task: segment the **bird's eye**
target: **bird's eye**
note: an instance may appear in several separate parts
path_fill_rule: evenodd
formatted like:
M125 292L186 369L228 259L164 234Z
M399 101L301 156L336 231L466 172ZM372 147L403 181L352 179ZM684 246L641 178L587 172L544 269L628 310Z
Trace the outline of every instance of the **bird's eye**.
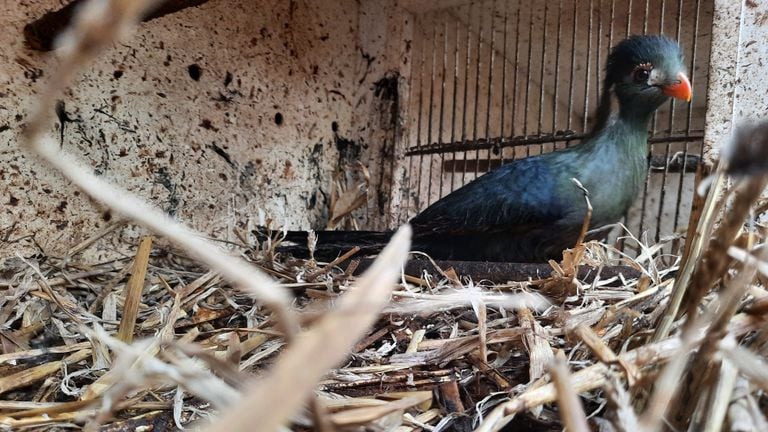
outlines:
M643 83L647 81L650 75L650 69L642 68L637 68L634 72L633 77L635 82L639 83Z

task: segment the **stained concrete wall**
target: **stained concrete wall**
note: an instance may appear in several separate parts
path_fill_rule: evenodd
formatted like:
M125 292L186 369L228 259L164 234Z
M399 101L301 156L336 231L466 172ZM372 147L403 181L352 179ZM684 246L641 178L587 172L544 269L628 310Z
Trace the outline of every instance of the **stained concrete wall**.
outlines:
M714 163L718 157L720 145L727 137L734 125L741 121L765 120L768 116L768 83L765 79L768 54L768 3L759 1L746 0L742 1L715 0L715 10L712 43L712 69L709 90L710 102L706 117L707 128L705 132L705 157L710 164Z
M394 228L398 225L399 205L402 187L404 152L408 145L407 131L410 126L406 123L409 106L410 82L412 68L413 14L404 8L401 0L365 0L360 3L360 31L359 38L361 48L370 58L370 69L358 89L358 109L355 113L353 137L367 147L363 159L370 172L372 183L367 206L357 214L362 226L372 229Z
M212 0L205 4L142 24L132 38L112 48L84 73L63 98L67 118L60 141L63 149L83 159L97 173L151 201L199 230L220 238L232 238L231 227L257 217L259 210L292 228L322 227L327 216L328 197L334 172L345 158L367 158L367 152L376 150L377 143L363 145L352 136L355 113L371 111L370 82L380 79L371 71L370 56L359 46L359 4L356 0L292 1ZM22 39L22 27L46 12L61 7L59 0L28 2L3 2L0 8L1 43L0 52L0 249L4 254L41 248L48 254L61 255L108 223L100 210L49 169L18 148L18 135L41 84L55 71L56 57L26 49ZM101 250L120 242L117 237L101 242ZM339 136L350 138L340 151L337 145ZM374 72L383 76L384 66ZM123 234L136 235L130 228ZM50 132L59 136L59 127Z

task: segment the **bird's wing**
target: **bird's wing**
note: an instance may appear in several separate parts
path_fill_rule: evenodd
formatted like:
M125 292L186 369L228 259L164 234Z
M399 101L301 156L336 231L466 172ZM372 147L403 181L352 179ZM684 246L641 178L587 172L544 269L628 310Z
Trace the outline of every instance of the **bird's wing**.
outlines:
M480 177L434 203L410 221L416 235L427 236L445 234L454 235L496 232L515 233L553 225L566 216L569 206L568 198L576 193L576 189L563 191L562 179L568 176L556 171L563 169L554 153L519 160L503 166Z

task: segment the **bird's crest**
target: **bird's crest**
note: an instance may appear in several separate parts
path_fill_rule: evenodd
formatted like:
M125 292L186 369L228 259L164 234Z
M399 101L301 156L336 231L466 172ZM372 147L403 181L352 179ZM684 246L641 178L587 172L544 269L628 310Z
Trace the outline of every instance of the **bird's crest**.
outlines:
M676 61L682 63L683 55L677 42L665 36L659 35L634 35L617 44L612 50L607 60L606 75L606 80L609 85L617 82L639 65L648 63L657 67L664 66L660 64L669 61Z

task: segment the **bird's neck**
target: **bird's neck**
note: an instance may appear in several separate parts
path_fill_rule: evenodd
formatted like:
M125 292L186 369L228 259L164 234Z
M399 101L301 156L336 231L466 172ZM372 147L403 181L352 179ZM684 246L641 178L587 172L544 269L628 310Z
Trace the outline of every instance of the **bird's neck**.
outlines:
M602 126L593 130L589 139L584 142L584 153L591 153L595 152L599 154L605 152L605 146L615 148L618 152L611 151L610 154L621 155L633 155L633 157L643 157L647 152L648 126L654 111L649 112L633 109L619 109L618 113L611 115L609 119L605 120Z
M605 129L611 126L611 117L615 117L617 122L620 122L627 129L641 133L646 133L651 117L656 110L663 102L663 100L658 101L658 104L639 104L634 101L621 98L615 91L613 87L609 82L604 83L604 90L596 112L596 121L590 134L592 136L599 135Z
M633 129L647 131L649 122L658 106L638 106L637 104L625 103L620 103L619 106L618 120L622 122Z

